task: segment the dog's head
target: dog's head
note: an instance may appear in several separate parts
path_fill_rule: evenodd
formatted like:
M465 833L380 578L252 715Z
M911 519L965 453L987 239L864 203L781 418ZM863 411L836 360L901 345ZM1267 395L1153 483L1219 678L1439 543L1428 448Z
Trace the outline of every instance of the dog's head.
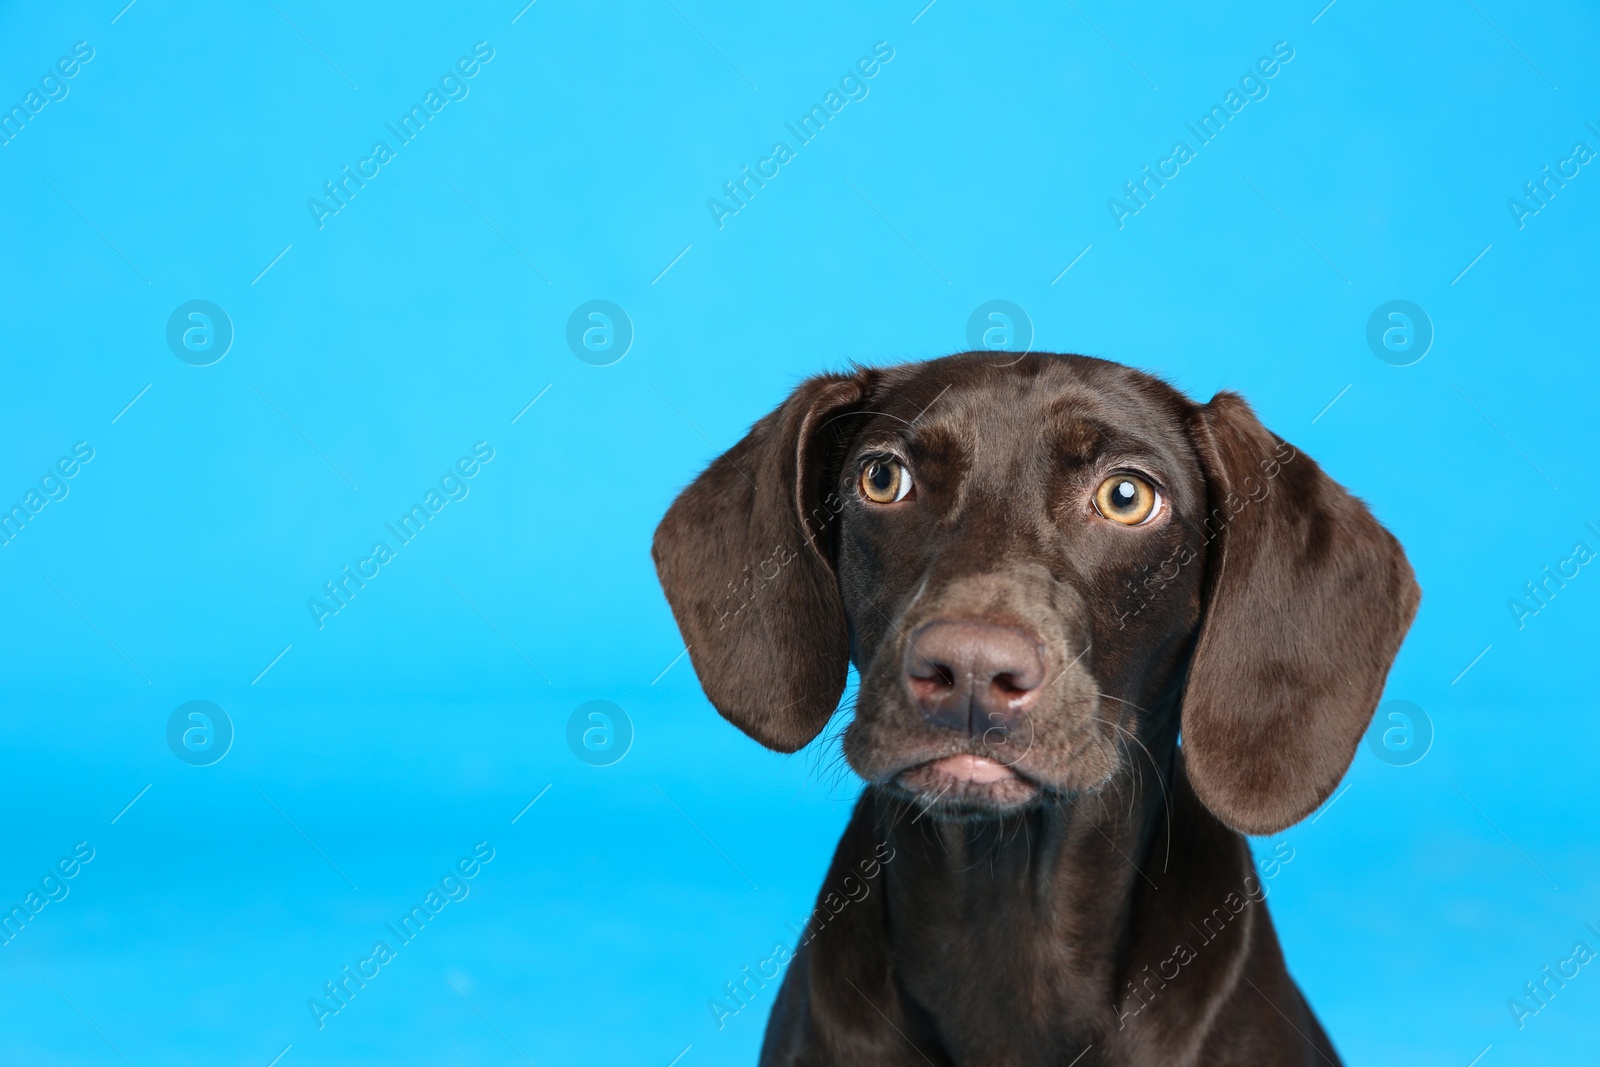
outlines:
M860 672L860 697L844 742L847 760L869 783L918 798L938 816L993 815L1106 783L1153 730L1181 725L1188 776L1200 798L1226 823L1247 833L1274 833L1314 810L1338 784L1366 727L1420 596L1401 548L1368 511L1306 456L1264 429L1242 399L1226 392L1199 406L1157 379L1110 362L1076 356L970 353L924 363L809 379L679 496L657 530L653 551L661 581L707 696L725 717L767 747L792 752L816 737L837 707L852 661Z

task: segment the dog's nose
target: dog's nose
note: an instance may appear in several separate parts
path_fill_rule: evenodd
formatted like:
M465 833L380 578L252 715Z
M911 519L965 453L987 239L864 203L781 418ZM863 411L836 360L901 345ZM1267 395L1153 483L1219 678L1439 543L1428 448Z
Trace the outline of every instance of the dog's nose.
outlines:
M905 656L905 676L911 695L925 718L936 725L982 737L990 731L1004 732L1016 727L1034 706L1045 677L1045 658L1038 642L1020 629L977 620L943 619L923 624L911 634Z

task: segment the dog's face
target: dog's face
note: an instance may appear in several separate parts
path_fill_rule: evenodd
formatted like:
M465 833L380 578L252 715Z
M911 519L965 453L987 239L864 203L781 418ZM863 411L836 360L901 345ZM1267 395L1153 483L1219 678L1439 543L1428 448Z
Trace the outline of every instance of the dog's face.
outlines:
M1120 759L1139 753L1135 740L1181 670L1199 622L1205 555L1198 532L1206 518L1206 483L1186 425L1187 403L1165 385L1113 364L1038 360L1016 365L1004 356L921 367L856 420L833 487L840 510L830 536L861 690L844 748L852 767L869 782L916 796L933 813L986 813L1091 789L1111 777Z
M867 782L918 800L936 816L985 817L1093 789L1134 758L1153 729L1177 730L1180 704L1190 776L1205 802L1236 828L1265 833L1303 817L1331 792L1352 756L1417 600L1404 555L1364 508L1291 447L1264 430L1240 399L1226 394L1201 407L1150 375L1082 356L966 354L932 362L810 380L681 495L656 533L656 563L703 686L722 713L763 743L789 752L817 735L837 703L851 661L862 681L844 752Z

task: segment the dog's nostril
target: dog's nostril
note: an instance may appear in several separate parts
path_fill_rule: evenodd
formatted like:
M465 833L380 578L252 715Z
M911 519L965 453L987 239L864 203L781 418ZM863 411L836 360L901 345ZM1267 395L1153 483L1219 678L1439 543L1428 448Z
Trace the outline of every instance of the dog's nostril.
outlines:
M1020 679L1018 674L1007 672L996 675L993 679L991 684L1005 696L1012 699L1037 687L1037 683L1029 684L1032 679Z
M930 657L913 645L908 651L906 667L906 673L913 682L939 688L952 688L956 681L956 671L950 665Z

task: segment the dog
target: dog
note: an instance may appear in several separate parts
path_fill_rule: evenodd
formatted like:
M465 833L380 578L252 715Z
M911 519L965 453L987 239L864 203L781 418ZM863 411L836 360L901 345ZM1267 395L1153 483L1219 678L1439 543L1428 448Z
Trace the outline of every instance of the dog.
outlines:
M1364 506L1227 391L1200 405L1152 375L1084 355L974 353L808 379L679 495L657 528L652 551L661 583L706 696L726 719L767 748L794 753L825 730L855 666L860 683L842 754L866 783L775 1001L759 1061L764 1065L1095 1067L1099 1065L1338 1065L1335 1049L1286 969L1245 834L1275 835L1319 808L1339 783L1370 720L1421 594L1401 547Z

